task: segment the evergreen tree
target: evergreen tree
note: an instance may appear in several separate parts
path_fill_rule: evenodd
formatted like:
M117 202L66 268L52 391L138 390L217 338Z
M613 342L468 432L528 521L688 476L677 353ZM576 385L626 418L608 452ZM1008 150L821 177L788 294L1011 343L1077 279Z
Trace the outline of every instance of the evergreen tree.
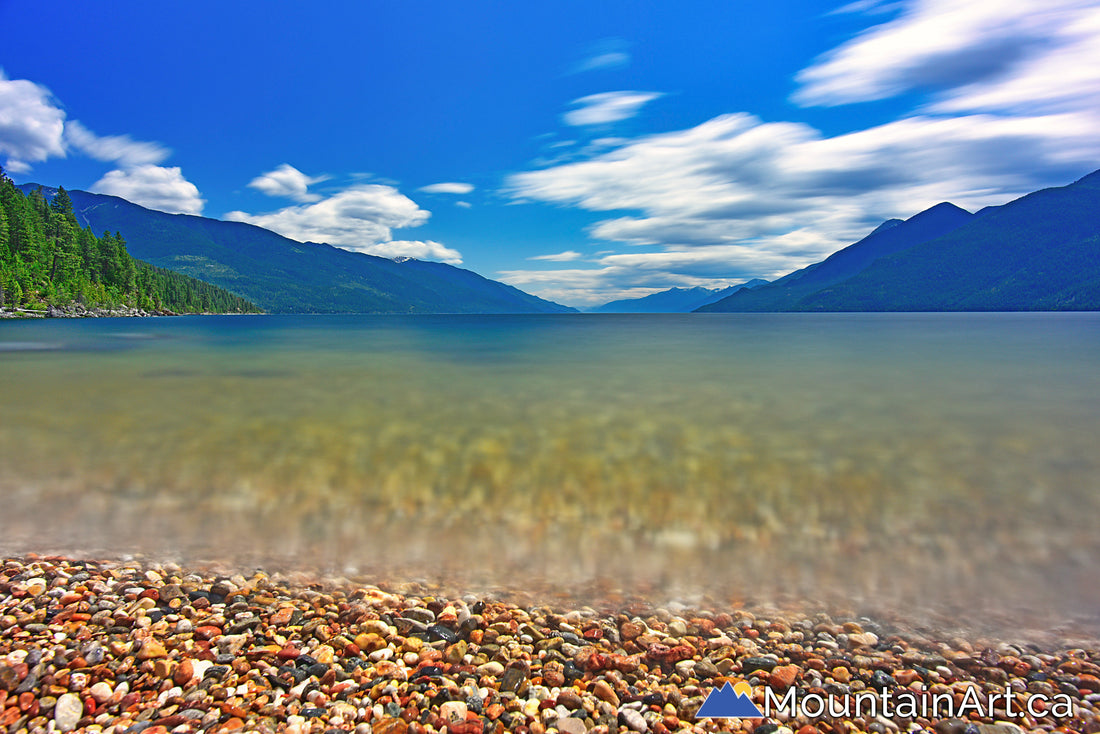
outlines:
M69 194L62 187L49 202L40 188L25 196L0 169L0 305L9 306L65 305L76 302L91 306L115 307L124 305L149 310L169 310L175 312L256 312L256 307L246 300L210 284L136 260L127 253L123 236L118 232L97 237L90 229L79 226Z

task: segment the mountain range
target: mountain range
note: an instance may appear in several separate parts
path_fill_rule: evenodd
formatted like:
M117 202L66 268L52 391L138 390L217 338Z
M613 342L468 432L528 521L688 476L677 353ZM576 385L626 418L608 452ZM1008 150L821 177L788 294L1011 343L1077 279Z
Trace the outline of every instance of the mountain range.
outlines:
M888 220L862 239L818 262L768 283L756 280L721 290L675 288L638 299L615 301L592 309L597 312L639 313L678 312L1100 310L1100 174L1099 170L1071 184L1030 193L1007 204L970 213L950 203L941 203L904 220ZM576 311L466 270L442 263L377 257L316 243L301 243L249 224L154 211L113 196L71 190L69 194L77 219L97 232L121 232L133 257L222 287L274 313L555 313ZM22 184L24 192L39 188L38 184ZM42 187L48 197L56 191Z
M644 297L611 301L589 310L594 313L687 313L726 297L742 289L760 287L768 282L762 279L754 279L744 283L720 289L707 289L702 287L684 288L673 288L648 295Z
M703 312L824 311L949 311L1100 310L1100 170L1069 185L1033 192L1002 206L986 208L973 215L951 204L941 203L904 221L889 220L860 241L819 262L757 288L742 290L696 310Z
M406 259L395 260L350 251L324 244L298 242L253 225L182 214L169 214L145 208L117 197L75 190L69 192L77 219L97 231L121 232L129 252L140 260L214 284L248 299L269 313L552 313L576 311L464 269L441 263ZM27 192L39 188L39 184L24 184L19 187ZM48 198L57 190L41 187Z

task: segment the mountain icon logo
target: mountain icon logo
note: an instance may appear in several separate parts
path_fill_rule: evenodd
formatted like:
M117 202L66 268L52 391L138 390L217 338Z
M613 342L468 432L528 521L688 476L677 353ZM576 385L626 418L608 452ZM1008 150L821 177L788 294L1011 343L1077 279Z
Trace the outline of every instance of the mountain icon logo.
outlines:
M763 718L764 715L751 699L751 687L746 681L740 681L735 685L731 685L728 679L721 688L712 690L696 714L696 719L709 718Z

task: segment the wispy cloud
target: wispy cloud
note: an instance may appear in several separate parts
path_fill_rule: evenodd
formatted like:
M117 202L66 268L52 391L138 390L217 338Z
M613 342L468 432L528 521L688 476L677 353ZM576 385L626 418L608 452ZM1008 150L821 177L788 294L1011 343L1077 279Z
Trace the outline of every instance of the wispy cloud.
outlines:
M292 166L284 163L272 171L260 175L249 182L248 186L274 197L285 197L301 203L307 203L319 201L322 196L308 191L308 186L328 180L328 176L321 176L311 177Z
M366 253L393 259L405 257L423 260L438 261L453 265L462 265L462 256L457 250L447 247L438 242L432 241L411 241L401 240L377 243L361 250Z
M570 105L577 108L564 114L563 119L566 124L573 126L584 126L610 123L628 119L636 115L643 105L663 95L656 92L614 91L589 95L572 101Z
M960 88L984 85L1016 87L1015 99L1068 95L1095 100L1095 81L1100 75L1096 67L1098 8L1094 0L995 0L977 3L961 3L950 0L912 0L895 19L873 27L825 55L797 76L800 87L792 97L798 104L828 106L887 98L911 90L939 93ZM1047 89L1033 83L1037 70L1052 65L1071 77L1059 79L1040 75L1055 88ZM1084 53L1074 64L1065 65L1067 52ZM1083 88L1073 83L1088 80Z
M157 143L133 140L129 135L105 136L98 136L77 120L70 120L65 123L64 136L65 142L71 147L97 160L116 163L126 168L158 164L165 160L171 153L169 149Z
M327 243L345 249L393 258L399 257L438 260L454 264L461 263L461 253L432 241L393 240L393 230L416 227L426 223L431 214L392 186L375 184L358 184L313 203L287 207L273 212L257 214L235 211L225 214L226 220L246 222L269 229L295 240Z
M529 257L528 260L559 262L565 262L577 260L583 257L581 253L571 250L558 253Z
M859 239L886 218L906 218L945 199L970 210L1003 202L1045 186L1064 184L1095 168L1100 154L1100 7L1090 0L1016 0L966 5L943 0L912 0L895 16L822 57L798 77L801 86L795 97L802 104L845 104L917 90L933 92L931 100L893 121L831 137L802 122L765 122L747 113L724 114L691 128L629 139L608 150L586 150L569 160L509 176L504 190L516 201L537 201L612 215L590 226L591 238L650 250L610 254L593 269L570 271L509 271L509 283L527 283L541 295L573 293L573 303L582 302L584 287L604 295L631 282L627 274L647 278L659 272L665 280L732 276L769 278L797 269ZM884 3L866 3L850 10L869 12L885 7Z
M883 14L896 11L903 7L903 3L899 0L856 0L828 13L831 15L852 14L858 13L863 14L874 15Z
M671 252L633 253L603 256L594 262L595 267L551 270L511 270L498 272L497 277L504 282L552 300L582 307L592 307L612 300L640 297L673 287L696 287L718 288L743 282L751 278L738 267L739 258L750 266L749 272L754 272L759 264L753 254L729 248L708 248Z
M631 55L627 50L629 46L623 39L609 38L594 45L585 58L571 69L571 73L581 73L593 71L619 69L627 67L631 62Z
M463 195L471 193L475 188L473 184L458 182L443 182L420 187L419 190L426 193L450 194Z
M117 196L146 207L170 213L200 214L205 203L195 185L184 178L179 167L164 167L152 165L141 165L128 168L111 170L90 188L92 192Z

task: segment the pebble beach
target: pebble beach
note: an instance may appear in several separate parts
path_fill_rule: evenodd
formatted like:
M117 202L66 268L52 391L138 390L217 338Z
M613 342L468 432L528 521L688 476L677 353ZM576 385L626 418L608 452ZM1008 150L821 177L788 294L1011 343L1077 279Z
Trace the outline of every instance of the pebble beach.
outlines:
M97 560L35 555L5 559L0 570L0 731L133 733L258 731L488 734L505 731L572 734L744 731L759 734L885 734L918 730L949 734L1100 731L1100 649L1069 640L1049 645L946 635L862 618L770 606L693 609L677 604L659 608L641 598L611 597L603 604L567 605L510 601L508 592L455 595L423 583L378 584L300 573L239 572L133 560ZM988 710L962 718L852 717L696 718L708 692L728 682L748 682L759 706L766 687L779 694L791 689L841 700L869 690L922 698L937 695L988 702ZM1071 704L1057 716L1042 703L1058 695Z

